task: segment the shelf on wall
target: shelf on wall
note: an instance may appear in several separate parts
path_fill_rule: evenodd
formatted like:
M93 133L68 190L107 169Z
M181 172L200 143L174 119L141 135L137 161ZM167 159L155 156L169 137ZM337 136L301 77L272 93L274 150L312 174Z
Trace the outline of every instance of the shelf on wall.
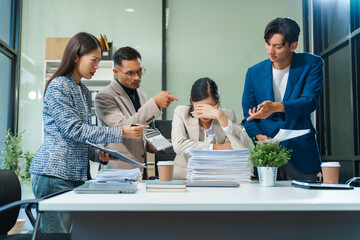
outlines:
M99 62L99 67L96 71L95 75L93 76L91 80L83 79L82 80L83 83L88 86L88 85L93 87L99 86L99 90L104 87L108 85L113 78L113 72L112 70L114 65L112 60L104 60ZM44 73L44 80L47 81L55 72L60 65L61 61L62 60L45 60Z

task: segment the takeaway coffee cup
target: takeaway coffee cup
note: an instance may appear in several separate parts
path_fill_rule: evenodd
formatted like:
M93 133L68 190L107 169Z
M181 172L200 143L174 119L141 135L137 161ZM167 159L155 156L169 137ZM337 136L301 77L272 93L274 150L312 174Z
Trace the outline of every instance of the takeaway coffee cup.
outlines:
M159 178L160 181L172 181L173 171L174 166L174 162L172 161L159 161L157 164L158 168Z
M321 164L323 177L323 183L332 184L338 184L339 178L340 163L338 162L325 162Z

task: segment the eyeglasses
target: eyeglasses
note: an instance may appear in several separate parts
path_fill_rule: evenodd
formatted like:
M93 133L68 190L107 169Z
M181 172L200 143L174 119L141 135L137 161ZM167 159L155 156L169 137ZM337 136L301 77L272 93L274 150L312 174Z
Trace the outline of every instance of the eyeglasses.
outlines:
M119 72L123 73L125 75L129 78L135 78L136 76L137 75L140 79L141 77L141 76L145 74L146 70L144 67L143 68L135 72L133 71L129 71L125 73L124 73L119 70Z

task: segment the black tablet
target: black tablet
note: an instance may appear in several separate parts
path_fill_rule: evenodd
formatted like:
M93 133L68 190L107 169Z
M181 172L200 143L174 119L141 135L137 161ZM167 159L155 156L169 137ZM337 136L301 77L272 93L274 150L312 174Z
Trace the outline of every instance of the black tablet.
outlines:
M90 142L87 140L86 139L86 143L98 149L108 153L112 156L119 159L124 162L134 165L140 168L146 168L145 164L140 163L133 160L129 158L115 150L110 149Z
M299 181L293 180L292 183L293 186L298 187L310 189L332 189L349 190L354 189L354 187L347 184L327 184L320 182L313 182Z

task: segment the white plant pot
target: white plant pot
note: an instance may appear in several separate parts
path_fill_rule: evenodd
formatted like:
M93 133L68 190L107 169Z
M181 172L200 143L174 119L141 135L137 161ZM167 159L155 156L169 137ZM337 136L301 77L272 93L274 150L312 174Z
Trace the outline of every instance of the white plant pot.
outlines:
M277 167L257 167L258 171L260 185L266 187L271 187L275 186L277 174Z

